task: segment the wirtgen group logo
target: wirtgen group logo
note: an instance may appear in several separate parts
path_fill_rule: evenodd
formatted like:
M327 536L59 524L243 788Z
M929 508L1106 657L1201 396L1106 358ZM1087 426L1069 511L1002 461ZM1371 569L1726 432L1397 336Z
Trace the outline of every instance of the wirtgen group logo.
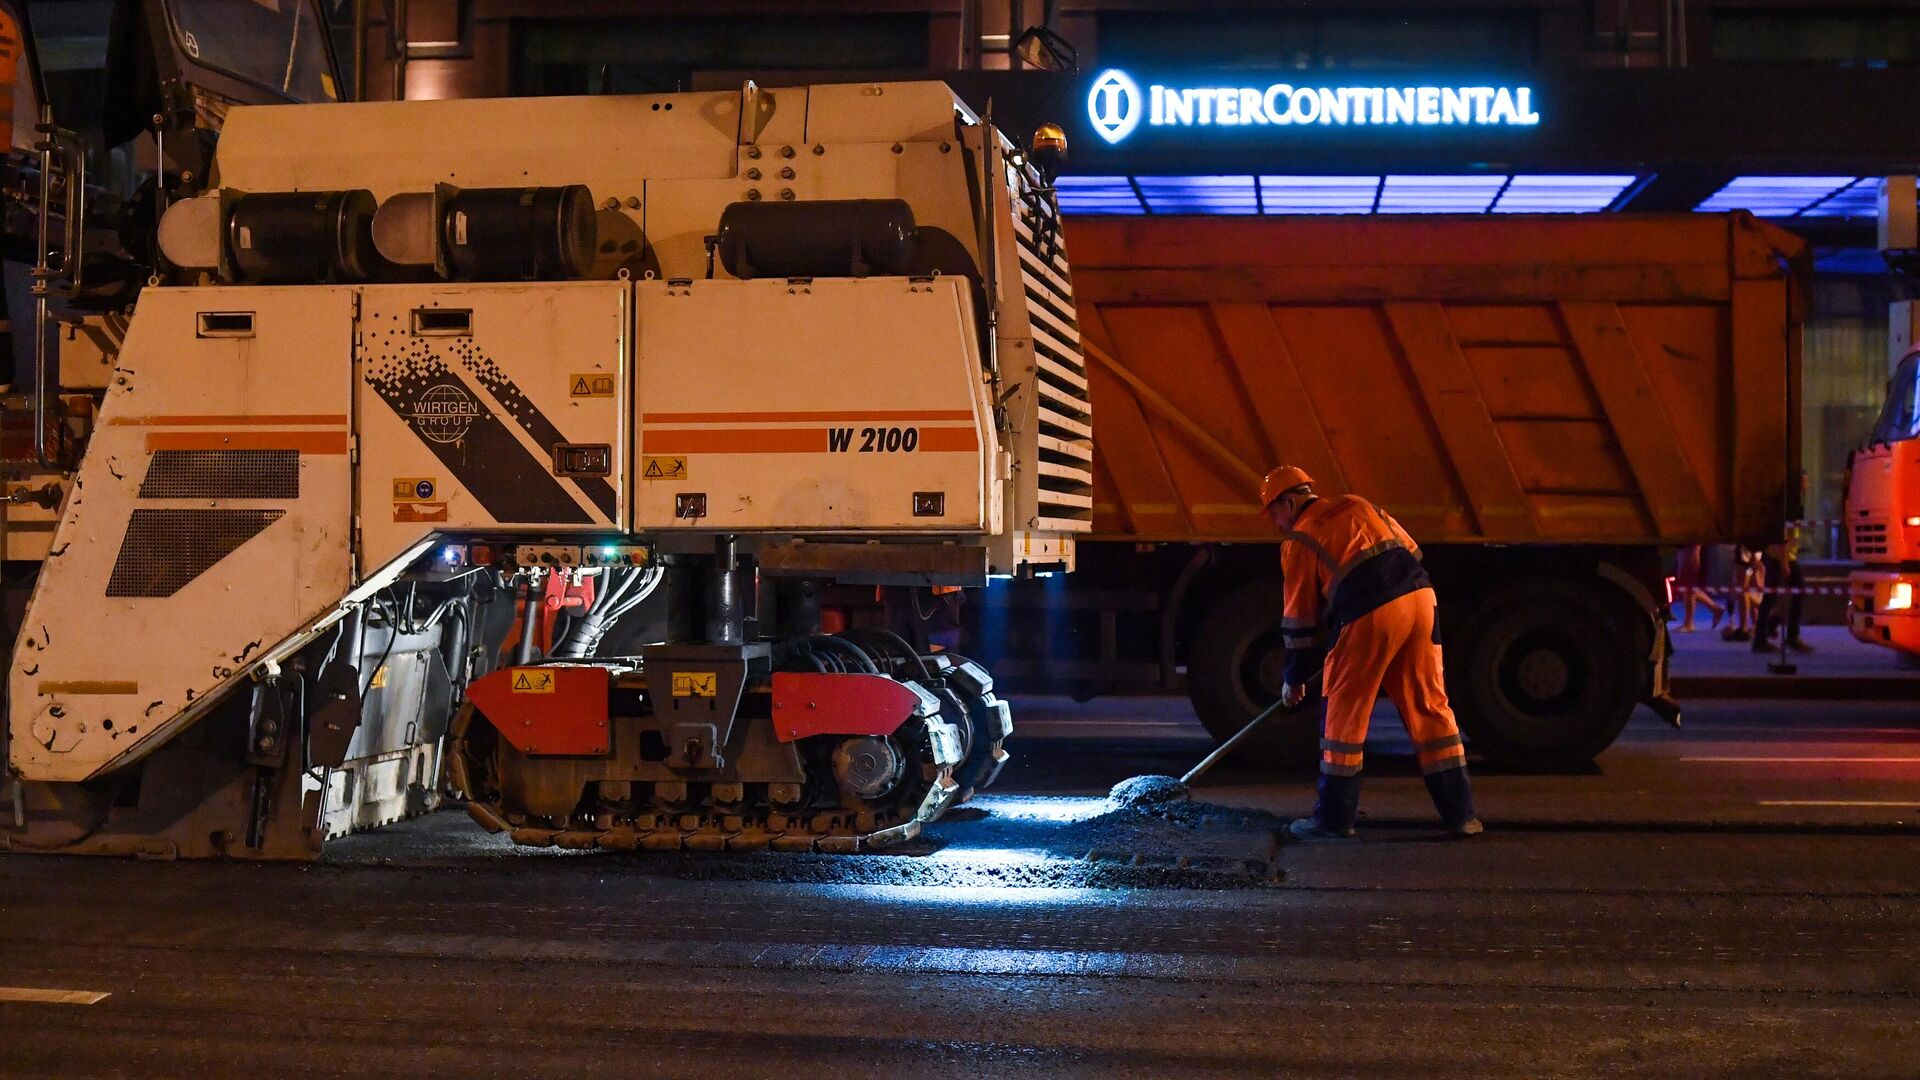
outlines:
M1139 125L1144 109L1139 87L1128 75L1116 69L1109 69L1096 78L1089 91L1088 104L1089 119L1096 133L1111 144L1120 142Z
M435 443L450 444L460 442L481 414L478 404L464 387L456 383L438 383L428 388L413 402L409 412L409 420L421 437Z

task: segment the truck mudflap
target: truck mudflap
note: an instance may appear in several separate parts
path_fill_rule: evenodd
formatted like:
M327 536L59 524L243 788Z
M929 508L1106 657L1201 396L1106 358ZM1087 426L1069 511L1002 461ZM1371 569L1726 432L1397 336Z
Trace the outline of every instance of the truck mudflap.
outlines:
M1674 651L1665 616L1667 605L1659 601L1643 581L1624 569L1610 562L1601 562L1597 569L1600 576L1625 592L1639 608L1647 613L1652 625L1650 652L1647 658L1649 666L1648 692L1642 702L1660 716L1663 721L1677 731L1682 727L1682 708L1671 692L1671 658Z

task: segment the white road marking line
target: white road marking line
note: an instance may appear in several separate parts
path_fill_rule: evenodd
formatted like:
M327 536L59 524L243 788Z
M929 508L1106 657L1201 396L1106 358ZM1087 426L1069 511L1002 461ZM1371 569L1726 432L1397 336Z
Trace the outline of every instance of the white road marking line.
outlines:
M19 1002L55 1004L92 1005L110 996L108 992L17 987L0 987L0 1002Z
M1760 800L1757 805L1772 807L1881 807L1920 808L1920 800L1894 801L1852 800Z
M1684 756L1678 759L1683 762L1722 763L1897 763L1920 764L1920 757L1905 756L1899 757L1796 756Z
M1728 733L1751 733L1774 734L1811 733L1846 736L1880 734L1904 736L1909 739L1920 737L1920 724L1903 727L1853 727L1841 725L1727 725L1702 723L1687 732L1688 736L1716 735ZM1669 733L1649 731L1643 733L1661 736Z

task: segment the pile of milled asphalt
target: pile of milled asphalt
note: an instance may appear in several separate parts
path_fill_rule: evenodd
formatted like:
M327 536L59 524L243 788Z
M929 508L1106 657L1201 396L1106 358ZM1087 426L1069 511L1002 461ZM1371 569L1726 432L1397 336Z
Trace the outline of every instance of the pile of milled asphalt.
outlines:
M1074 800L1101 808L1087 816L1063 820L1026 813L1039 800L988 796L929 827L921 838L889 851L852 856L755 854L727 859L711 855L688 861L678 876L871 886L1085 888L1236 889L1266 886L1281 879L1275 855L1285 821L1264 813L1192 802L1150 803L1116 807L1099 800Z
M552 872L612 873L700 880L766 881L801 884L946 888L1239 889L1264 887L1281 879L1275 855L1284 820L1264 813L1189 801L1116 804L1104 799L985 795L930 826L920 838L884 851L866 854L574 852L551 848L523 848L479 830L458 810L329 843L323 861L340 866L453 867L478 871L523 869L528 858L549 860Z

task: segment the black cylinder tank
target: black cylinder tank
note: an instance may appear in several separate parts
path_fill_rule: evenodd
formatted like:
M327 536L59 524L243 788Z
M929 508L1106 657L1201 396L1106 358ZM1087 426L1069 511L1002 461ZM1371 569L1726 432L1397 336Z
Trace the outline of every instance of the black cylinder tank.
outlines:
M791 202L734 202L723 211L716 240L722 264L728 273L739 278L904 275L912 272L917 246L917 229L911 207L903 200L822 200Z
M556 187L473 189L458 190L447 198L440 223L442 247L450 276L458 280L480 281L565 279L582 277L592 262L597 237L592 196L583 184Z
M244 194L234 199L226 224L226 246L233 277L240 282L259 284L289 284L368 281L384 265L372 242L371 224L376 205L372 193L364 190Z

